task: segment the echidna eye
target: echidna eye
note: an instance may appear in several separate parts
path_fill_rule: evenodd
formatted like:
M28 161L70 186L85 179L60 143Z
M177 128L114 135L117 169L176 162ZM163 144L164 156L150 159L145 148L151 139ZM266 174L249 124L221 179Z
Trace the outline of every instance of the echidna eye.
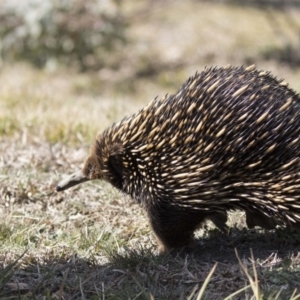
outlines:
M88 164L87 171L88 169L88 173L91 173L93 168L92 165L93 164Z

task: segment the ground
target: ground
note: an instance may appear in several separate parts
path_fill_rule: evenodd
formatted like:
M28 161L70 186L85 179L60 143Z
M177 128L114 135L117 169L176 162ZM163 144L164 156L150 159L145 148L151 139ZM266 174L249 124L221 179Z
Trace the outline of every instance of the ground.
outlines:
M57 70L37 70L23 63L3 65L0 75L0 212L0 299L226 299L255 299L295 299L300 290L300 235L283 227L273 231L265 231L259 228L247 230L242 212L231 212L229 221L230 233L226 235L207 222L196 234L196 248L176 253L158 255L156 243L143 210L129 198L103 182L90 182L61 193L55 191L56 184L64 175L69 174L80 168L88 152L90 143L96 134L114 122L146 105L153 97L175 92L185 80L197 70L201 71L205 65L216 65L256 63L259 69L271 70L273 74L284 78L295 90L300 91L300 68L292 68L283 63L264 59L262 53L280 44L265 17L265 12L255 8L228 7L220 4L206 4L190 1L185 6L178 1L176 5L164 4L155 4L150 13L135 18L136 25L129 30L131 41L135 46L122 67L117 71L105 69L97 73L80 74L62 67ZM284 25L287 17L280 12L273 12ZM126 7L129 13L138 8ZM214 272L209 274L217 262ZM189 39L180 38L185 34ZM283 27L291 35L289 28ZM188 18L178 17L187 14Z

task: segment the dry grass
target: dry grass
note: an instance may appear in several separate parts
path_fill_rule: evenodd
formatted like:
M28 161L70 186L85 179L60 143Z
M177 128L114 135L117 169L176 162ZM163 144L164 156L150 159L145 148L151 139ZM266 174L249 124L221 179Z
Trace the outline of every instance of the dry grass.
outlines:
M236 211L230 215L229 225L233 228L228 236L221 233L209 223L197 232L197 246L193 251L157 256L156 245L141 207L105 183L92 182L59 194L53 190L60 177L80 167L87 153L89 143L95 134L127 114L134 112L158 94L173 92L186 77L207 64L239 64L253 61L260 51L279 43L261 12L257 10L198 3L187 1L187 5L177 2L152 8L152 12L134 20L136 26L131 29L130 36L135 46L130 52L126 50L128 61L117 71L103 70L98 74L77 74L67 70L60 70L52 73L34 70L24 65L6 66L0 74L0 211L2 218L0 222L0 299L231 299L295 299L300 290L300 256L299 251L300 237L296 233L283 229L267 232L259 229L246 230L242 213ZM268 69L285 78L296 89L300 90L299 77L300 69L292 69L274 62L257 60L259 68ZM139 70L146 70L152 62L155 66L162 62L171 63L181 61L183 67L175 71L164 67L156 76L149 79L135 74ZM127 6L128 14L139 8ZM240 262L236 256L234 248L238 250ZM219 263L214 270L215 261Z

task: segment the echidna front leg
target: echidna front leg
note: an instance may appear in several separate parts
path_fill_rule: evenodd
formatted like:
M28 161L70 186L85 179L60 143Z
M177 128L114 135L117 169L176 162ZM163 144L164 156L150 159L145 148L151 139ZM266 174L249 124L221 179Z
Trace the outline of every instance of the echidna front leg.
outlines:
M151 225L154 232L158 240L159 246L159 252L162 253L169 251L173 249L179 249L188 246L192 246L194 243L194 232L200 223L203 222L206 216L197 214L190 213L186 211L180 211L173 207L169 207L169 209L159 209L156 207L155 209L151 209L148 213Z
M228 233L229 231L229 229L227 225L226 226L227 218L227 212L225 211L223 212L218 212L210 214L209 214L207 218L211 220L219 230L220 230L224 233Z

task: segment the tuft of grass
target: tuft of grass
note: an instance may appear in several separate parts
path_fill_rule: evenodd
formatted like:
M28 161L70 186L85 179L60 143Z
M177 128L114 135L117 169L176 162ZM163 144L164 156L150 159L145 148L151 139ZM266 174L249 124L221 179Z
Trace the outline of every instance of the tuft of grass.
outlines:
M0 271L0 297L3 299L7 297L10 293L10 292L9 288L13 289L20 297L21 290L25 289L25 285L27 288L27 285L19 284L18 282L16 283L10 283L15 273L15 270L20 266L19 262L24 256L26 252L25 250L19 257L18 257L13 261L12 262L5 265L2 264Z

